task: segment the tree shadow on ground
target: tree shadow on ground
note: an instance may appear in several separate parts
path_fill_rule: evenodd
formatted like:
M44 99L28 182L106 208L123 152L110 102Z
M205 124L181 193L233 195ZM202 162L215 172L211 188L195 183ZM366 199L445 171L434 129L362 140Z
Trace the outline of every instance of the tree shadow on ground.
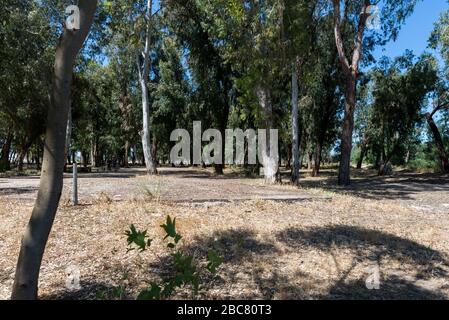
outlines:
M80 280L80 290L70 290L66 289L55 292L51 294L44 294L39 296L39 300L91 300L108 299L112 299L116 287L112 286L109 284L98 282L94 280L85 280L87 281ZM129 298L125 296L124 299Z
M204 278L204 288L221 288L221 299L321 299L328 300L351 299L364 300L429 299L434 300L447 298L440 290L421 286L423 282L415 282L408 277L413 275L416 279L422 280L443 279L447 277L446 268L448 264L446 256L440 252L427 247L416 242L380 231L341 225L343 226L321 227L304 229L288 228L277 233L274 240L266 240L250 229L241 228L224 230L213 235L198 236L180 249L200 259L206 258L208 250L215 249L223 257L224 263L216 277L209 275ZM283 273L282 260L276 259L281 255L288 255L288 250L279 248L279 243L285 245L289 250L298 251L316 249L332 254L334 249L340 249L347 255L349 250L353 261L352 265L344 270L339 270L337 279L329 281L301 271L291 274ZM381 284L379 290L368 290L364 279L354 279L352 273L355 267L368 261L379 262L381 258L393 259L414 269L406 278L381 273ZM41 298L46 299L98 299L98 293L105 292L109 298L115 289L110 285L93 281L85 281L81 283L82 289L76 292L62 291ZM160 256L158 261L151 262L145 270L163 279L171 276L171 254ZM254 289L231 295L224 289L231 284L244 287ZM325 292L316 289L326 287Z
M38 188L36 187L18 187L16 188L0 188L0 195L6 195L4 196L11 195L16 195L27 194L37 192Z
M414 195L425 192L449 192L449 176L440 174L422 174L401 172L391 176L380 177L376 175L373 175L366 171L356 170L350 186L344 187L338 186L336 177L334 172L328 172L324 173L318 178L307 178L300 181L300 186L306 188L320 188L331 192L350 194L361 198L379 200L388 199L397 200L395 199L412 200Z
M379 261L381 257L385 257L392 258L403 263L408 263L415 266L419 271L418 277L421 279L426 279L437 276L442 277L447 275L446 271L441 266L449 266L446 258L442 253L410 240L379 231L350 226L343 226L325 227L313 228L309 230L304 230L293 228L286 229L277 235L277 239L292 248L302 248L313 247L328 252L333 248L340 248L349 249L355 253L358 259L368 259L374 261Z
M274 244L256 239L256 233L247 229L230 229L218 233L213 236L205 237L205 238L197 236L192 242L182 247L183 251L196 257L206 257L209 251L213 249L217 251L223 259L223 262L238 265L243 261L254 257L259 258L264 255L278 252ZM152 270L159 270L165 273L169 272L169 267L171 259L170 255L161 257L156 263L149 264Z
M253 255L262 256L268 254L275 253L278 251L276 247L273 243L267 242L257 238L257 234L253 231L248 229L230 229L218 233L213 236L204 238L196 237L194 242L190 245L186 247L187 251L192 252L206 254L209 249L213 248L221 253L225 262L239 263L242 259L246 259Z
M311 228L307 230L292 228L287 229L277 234L277 239L293 249L303 249L311 247L326 252L332 253L333 248L349 250L354 254L353 265L346 270L339 270L340 278L332 286L327 295L317 297L321 299L384 299L388 300L395 299L446 299L445 295L438 290L430 290L420 286L415 282L392 275L381 277L381 286L379 290L368 290L364 280L349 280L348 278L358 263L369 261L378 262L383 258L393 259L404 265L412 267L416 273L414 276L416 280L428 280L443 279L447 277L448 260L446 256L440 252L410 240L379 231L349 226L335 226L328 227Z
M365 282L362 280L349 281L348 283L343 283L339 282L329 290L329 294L319 297L323 300L444 300L448 298L441 292L437 290L430 290L419 286L412 282L394 276L381 280L380 288L371 290L367 289Z
M276 257L282 253L275 242L262 240L255 232L247 229L230 229L209 237L196 237L193 242L182 248L196 257L205 257L210 249L216 249L224 259L225 267L221 268L219 280L205 279L213 286L225 286L229 283L237 283L243 279L236 276L244 274L253 282L250 286L256 286L259 293L255 297L247 293L225 298L236 299L252 299L256 298L271 299L323 299L327 300L350 299L375 300L416 299L446 299L445 295L437 289L433 290L421 286L416 282L393 275L385 275L381 280L381 288L377 290L368 290L364 279L353 280L348 278L357 265L369 262L378 262L382 258L394 259L414 269L413 275L420 280L442 279L448 276L445 269L448 265L446 258L442 253L410 240L379 231L349 226L313 228L307 230L292 228L285 229L276 235L276 240L295 250L315 248L330 253L332 248L350 250L353 258L352 266L339 272L339 278L330 283L322 282L309 274L299 273L291 275L283 274L277 270L278 264ZM151 265L153 272L168 272L169 256L163 264ZM326 294L316 295L310 291L331 284ZM267 266L261 267L258 261L268 262ZM303 284L294 284L299 278Z
M280 274L275 269L270 278L262 278L259 273L254 273L254 280L263 296L263 299L271 300L273 298L285 300L301 300L305 299L328 300L444 300L448 298L439 290L430 290L419 286L415 283L395 276L381 279L380 288L372 290L368 289L364 280L362 279L347 281L338 281L333 284L326 294L314 296L305 287L292 284L291 278ZM307 279L311 277L305 274L301 274L300 277L307 280L308 283L313 282L313 286L318 287L320 286L316 279Z
M197 179L220 180L252 180L263 179L263 176L260 175L249 170L245 170L244 166L234 167L230 170L226 170L224 174L215 174L213 167L201 168L203 167L171 167L163 166L157 169L159 169L158 175L163 176L176 176L177 178L190 179Z
M87 179L85 178L92 179L125 179L134 178L138 176L138 174L134 174L121 172L112 173L114 172L108 172L106 173L79 173L78 176L79 179ZM72 174L65 174L63 179L70 179L72 178Z

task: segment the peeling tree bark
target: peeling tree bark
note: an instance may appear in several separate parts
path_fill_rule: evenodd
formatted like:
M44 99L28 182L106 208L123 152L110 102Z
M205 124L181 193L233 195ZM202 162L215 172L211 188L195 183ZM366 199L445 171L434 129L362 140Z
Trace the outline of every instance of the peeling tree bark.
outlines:
M264 172L265 179L265 183L270 184L274 184L280 182L279 162L276 154L275 153L276 150L271 150L271 142L270 129L273 129L273 114L271 96L271 92L267 87L263 86L259 86L256 90L257 96L261 107L264 112L265 117L264 122L266 131L266 135L265 148L264 152L262 151L263 157L262 161Z
M97 0L79 0L80 18L80 30L72 31L65 29L59 40L56 51L50 107L48 113L44 154L40 184L38 195L30 220L22 239L11 299L30 300L37 299L39 271L46 244L51 230L58 206L63 185L63 169L65 161L65 155L66 133L73 68L77 56L88 34L92 24L97 4Z
M144 51L138 55L137 60L139 75L139 80L141 88L142 104L143 128L141 135L143 151L147 173L149 175L153 175L157 173L157 167L152 155L151 147L150 128L150 107L148 87L148 83L150 72L150 49L151 45L150 26L150 20L152 15L153 1L149 0L147 2L147 9L146 16L147 22L145 38L145 44Z

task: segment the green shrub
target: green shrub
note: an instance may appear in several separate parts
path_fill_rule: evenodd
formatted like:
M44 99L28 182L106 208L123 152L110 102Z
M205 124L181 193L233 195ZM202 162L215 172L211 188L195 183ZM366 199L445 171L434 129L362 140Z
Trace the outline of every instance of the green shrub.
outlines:
M167 279L160 283L152 282L148 288L139 293L137 300L156 300L169 299L175 292L176 288L190 287L193 297L197 296L201 282L200 271L198 266L194 262L193 256L186 253L177 248L182 236L176 231L176 218L172 220L170 216L168 216L165 224L160 226L165 232L164 240L168 240L167 246L171 259L171 263L173 274ZM141 231L137 230L132 224L126 233L129 250L137 249L141 252L145 252L150 248L152 241L147 234L147 230ZM216 251L212 250L207 253L207 264L205 268L211 274L215 275L219 266L222 264L223 260Z

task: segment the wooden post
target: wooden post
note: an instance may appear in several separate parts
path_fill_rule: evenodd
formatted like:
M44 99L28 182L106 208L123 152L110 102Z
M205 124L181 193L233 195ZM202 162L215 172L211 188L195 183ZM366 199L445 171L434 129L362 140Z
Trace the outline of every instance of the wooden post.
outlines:
M77 165L76 160L73 164L73 187L72 191L73 191L72 199L73 201L73 205L76 206L78 205L78 193L77 176Z

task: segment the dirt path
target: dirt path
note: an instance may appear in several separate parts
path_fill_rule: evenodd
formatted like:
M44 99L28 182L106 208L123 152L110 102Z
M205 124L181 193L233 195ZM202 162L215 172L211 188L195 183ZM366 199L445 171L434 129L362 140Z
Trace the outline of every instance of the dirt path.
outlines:
M230 174L222 177L215 176L208 170L161 168L159 176L151 177L145 176L143 169L123 169L116 173L79 174L79 198L82 203L91 203L101 197L106 196L115 201L152 197L162 200L181 203L232 202L234 201L261 200L299 201L310 199L312 195L302 192L298 189L264 185L262 179L249 179ZM39 177L16 177L12 178L0 178L0 196L13 200L30 201L35 199L39 184ZM71 176L66 174L64 180L63 201L67 201L70 197L72 186Z
M318 195L310 190L320 190L333 193L354 195L361 198L382 201L393 201L424 212L449 212L449 176L426 174L399 173L391 177L379 177L364 173L354 178L351 188L341 188L336 186L335 172L325 171L320 178L312 178L303 173L300 189L287 185L273 186L266 186L261 178L247 178L240 175L230 173L220 177L213 175L211 170L183 168L161 168L159 176L146 177L143 169L123 169L115 173L79 174L79 197L81 202L91 203L101 197L106 196L116 201L151 197L172 202L186 203L223 202L254 200L300 201L310 199ZM36 196L39 184L39 176L25 177L0 178L0 196L9 199L25 201L33 201ZM66 173L64 180L63 201L69 201L72 187L71 176ZM288 177L283 179L288 182Z

